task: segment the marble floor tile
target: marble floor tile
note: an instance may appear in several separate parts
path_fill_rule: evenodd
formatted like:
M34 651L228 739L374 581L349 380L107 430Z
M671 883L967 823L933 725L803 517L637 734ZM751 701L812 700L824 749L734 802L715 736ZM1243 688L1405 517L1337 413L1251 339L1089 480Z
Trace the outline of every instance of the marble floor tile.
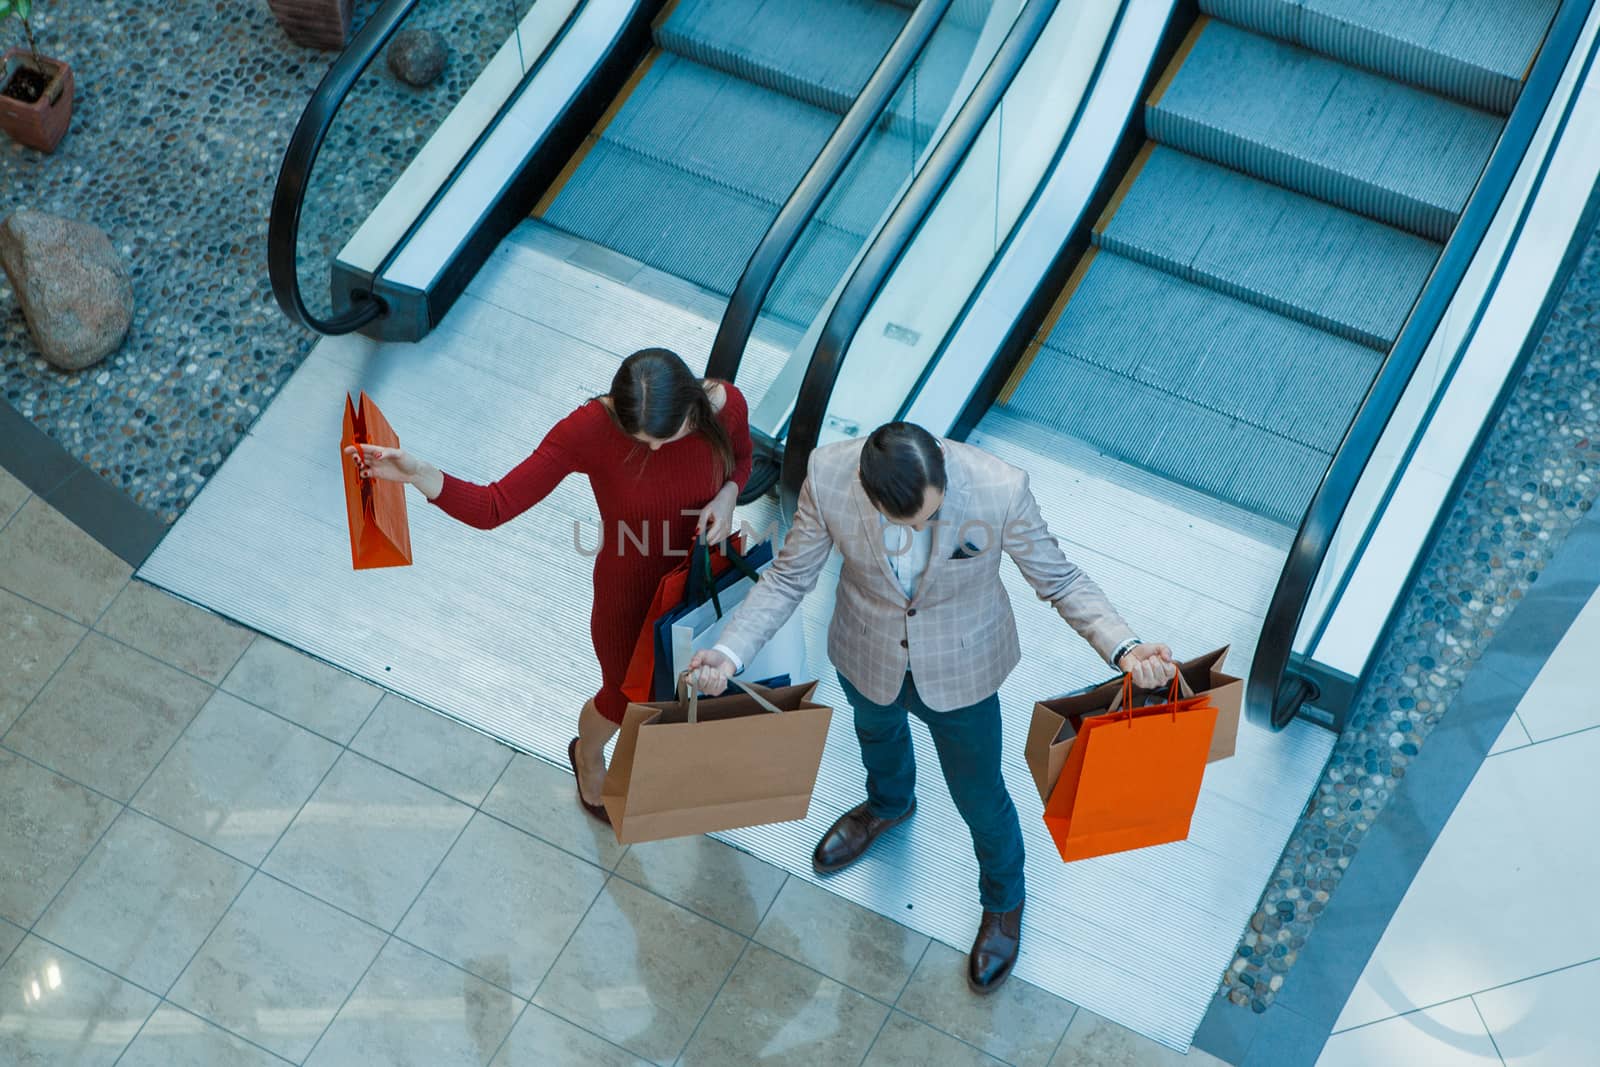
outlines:
M220 690L204 706L133 799L132 806L251 865L259 865L341 753L339 747L327 739L258 708Z
M1596 699L1589 668L1596 648L1600 648L1600 594L1588 601L1548 658L1518 705L1518 715L1533 741L1540 742L1576 731L1600 725L1600 699Z
M385 1067L481 1067L493 1057L524 1007L523 1001L402 942L390 940L306 1061L308 1067L358 1067L381 1064Z
M342 744L348 744L383 695L381 690L356 677L270 639L257 636L221 684L224 690Z
M552 1067L563 1064L577 1064L583 1067L648 1067L648 1062L534 1005L530 1005L514 1028L503 1047L492 1062L491 1067Z
M124 801L130 799L212 693L208 685L99 634L89 633L5 737L6 746L90 787Z
M6 732L69 656L86 632L85 628L61 615L0 589L0 738Z
M561 954L535 998L536 1004L638 1055L658 1063L668 1063L678 1056L747 942L741 937L618 878L611 878Z
M0 857L0 917L30 928L117 815L121 807L115 802L0 748Z
M305 1058L385 943L386 934L271 878L257 875L246 887L167 996L170 1001L296 1063Z
M1317 1061L1317 1067L1412 1067L1501 1067L1502 1061L1470 998L1462 998L1453 1002L1331 1035Z
M0 532L0 587L24 596L86 625L92 625L131 577L132 569L121 559L95 541L36 495L28 500Z
M1050 1067L1228 1067L1222 1061L1197 1048L1191 1048L1187 1055L1169 1049L1087 1010L1081 1008L1075 1013Z
M754 933L788 876L786 871L708 837L698 835L632 845L619 862L615 873L651 891L748 936Z
M498 820L479 814L474 817L395 932L400 937L522 997L531 997L606 881L605 872Z
M626 850L617 843L613 830L578 807L575 782L570 770L557 768L541 759L518 753L482 805L482 810L570 852L594 862L607 869L613 869Z
M1506 1067L1566 1067L1583 1064L1600 1064L1600 1019L1594 1008L1600 1000L1600 961L1593 961L1474 995L1474 1001Z
M341 756L263 864L261 869L384 929L392 932L472 815L472 808L352 752Z
M23 928L15 925L6 920L0 919L0 966L4 963L11 953L22 940L27 931Z
M3 468L0 468L0 527L2 527L12 518L28 499L31 493L27 486Z
M1342 1030L1441 1003L1600 957L1600 914L1592 907L1593 887L1600 878L1600 853L1579 844L1593 839L1595 811L1600 811L1600 731L1589 731L1507 752L1484 761L1418 870L1342 1010L1334 1030Z
M813 1064L859 1064L882 1027L889 1011L885 1005L758 945L752 945L737 964L680 1059L681 1067L743 1067L747 1064L809 1066Z
M1013 977L998 990L985 996L974 995L966 985L967 954L933 941L896 1005L903 1011L1018 1067L1046 1067L1076 1010L1073 1004Z
M280 1067L289 1062L218 1028L214 1024L164 1001L155 1011L118 1063L116 1067Z
M135 812L123 811L33 929L36 934L146 988L162 993L171 986L251 875L249 867Z
M1488 755L1492 756L1531 744L1532 740L1523 724L1519 715L1512 713L1500 735L1490 749Z
M514 754L512 750L485 735L392 693L385 695L350 745L352 749L471 805L480 805Z
M928 938L796 876L786 883L755 935L755 941L804 963L838 981L891 1004L897 999L929 944Z
M875 1040L861 1067L1004 1067L1002 1062L897 1010L892 1012L882 1031Z
M127 584L98 623L96 629L155 658L215 685L221 682L253 640L251 632L214 614L136 579Z
M68 1064L85 1067L112 1067L157 1005L158 998L128 982L30 935L0 969L0 1062L10 1067L56 1067Z

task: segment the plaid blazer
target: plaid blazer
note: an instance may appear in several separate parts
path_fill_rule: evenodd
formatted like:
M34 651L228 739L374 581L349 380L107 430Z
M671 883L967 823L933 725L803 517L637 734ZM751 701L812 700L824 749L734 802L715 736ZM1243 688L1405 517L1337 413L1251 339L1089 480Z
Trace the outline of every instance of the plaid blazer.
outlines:
M821 447L812 454L793 521L778 557L728 620L719 641L747 664L815 586L835 546L844 558L828 638L828 655L839 671L872 702L888 705L898 696L908 670L914 675L920 697L934 711L949 711L969 706L995 693L1021 657L1015 619L999 570L1002 552L1011 556L1029 585L1105 658L1133 633L1096 584L1065 556L1044 522L1024 471L970 445L944 440L948 488L935 525L928 566L909 601L895 577L884 545L880 517L859 482L860 439Z

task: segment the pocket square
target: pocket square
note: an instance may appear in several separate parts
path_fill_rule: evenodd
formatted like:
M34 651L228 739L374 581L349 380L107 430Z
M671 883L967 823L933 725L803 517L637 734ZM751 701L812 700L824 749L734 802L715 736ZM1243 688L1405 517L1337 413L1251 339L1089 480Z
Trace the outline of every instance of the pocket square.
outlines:
M970 542L966 542L958 547L950 558L953 560L958 560L974 558L982 554L983 550Z

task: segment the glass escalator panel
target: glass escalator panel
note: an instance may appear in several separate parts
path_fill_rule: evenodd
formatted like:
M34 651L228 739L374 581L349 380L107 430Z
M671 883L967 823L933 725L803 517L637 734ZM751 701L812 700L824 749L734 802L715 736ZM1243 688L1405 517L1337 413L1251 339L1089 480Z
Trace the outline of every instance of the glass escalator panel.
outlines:
M817 339L833 303L865 248L917 174L943 131L993 57L1022 6L1022 0L994 0L993 4L958 0L945 11L911 70L816 212L810 218L767 293L739 371L741 386L763 398L752 417L753 426L775 437L781 437Z
M386 0L358 31L341 61L359 63L359 74L341 99L328 101L325 136L306 176L295 252L297 284L310 314L321 321L339 315L360 298L391 252L489 128L582 0ZM442 70L427 84L411 85L400 75L423 76L442 57ZM317 119L315 103L302 124Z
M971 293L976 289L1055 156L1090 85L1098 57L1108 41L1119 6L1118 0L1086 0L1059 6L948 185L895 266L849 344L820 429L818 445L857 436L899 416L943 345ZM995 36L993 48L998 49L1003 32Z

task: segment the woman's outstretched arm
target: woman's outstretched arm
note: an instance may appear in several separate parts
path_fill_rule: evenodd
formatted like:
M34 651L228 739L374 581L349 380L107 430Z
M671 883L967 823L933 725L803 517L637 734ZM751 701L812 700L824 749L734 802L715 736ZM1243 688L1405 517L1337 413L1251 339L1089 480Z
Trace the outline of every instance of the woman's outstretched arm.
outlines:
M361 445L371 476L414 485L430 501L457 520L480 529L492 529L520 515L546 497L569 474L580 470L584 451L582 440L588 420L582 408L561 420L530 455L501 478L484 486L444 473L431 464L402 450Z

